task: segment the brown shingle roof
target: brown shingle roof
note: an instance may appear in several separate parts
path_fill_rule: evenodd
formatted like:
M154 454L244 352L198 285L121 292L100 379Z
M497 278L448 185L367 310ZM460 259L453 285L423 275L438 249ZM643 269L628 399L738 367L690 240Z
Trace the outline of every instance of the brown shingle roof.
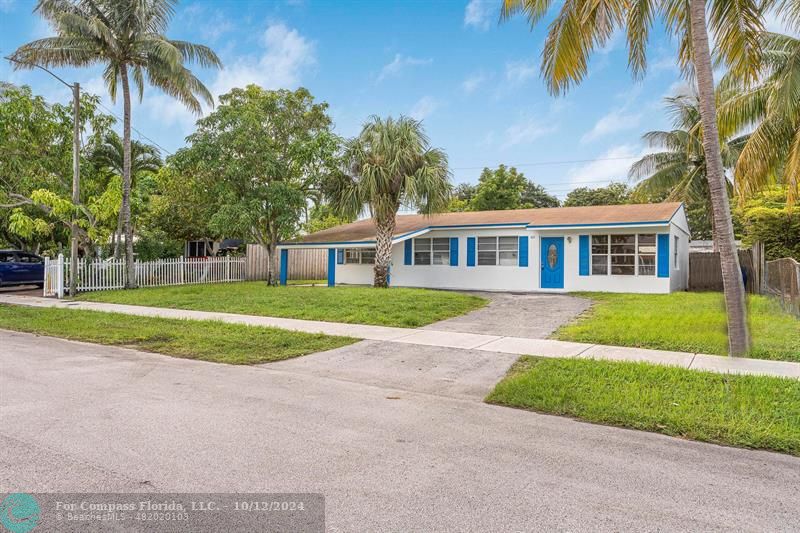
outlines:
M398 215L396 221L395 238L430 227L511 224L522 224L530 226L589 225L600 224L668 222L681 204L667 202L655 204L633 204L606 206L572 207L444 213L429 216L421 215ZM288 242L293 243L322 243L369 242L375 240L375 227L373 219L365 219L310 234Z

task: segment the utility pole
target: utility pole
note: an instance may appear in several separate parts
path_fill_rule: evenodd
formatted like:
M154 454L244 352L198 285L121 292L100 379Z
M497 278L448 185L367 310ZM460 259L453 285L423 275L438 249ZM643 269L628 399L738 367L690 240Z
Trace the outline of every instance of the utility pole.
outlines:
M75 212L80 202L80 86L78 82L70 84L43 66L33 63L18 60L8 56L4 58L14 63L29 65L44 71L72 90L73 98L73 167L72 200ZM77 288L78 238L77 211L72 216L70 225L71 235L70 272L69 296L76 296Z
M80 200L80 126L79 122L80 118L80 84L76 82L72 85L73 99L73 167L72 198L73 208L77 210ZM69 293L70 297L75 297L77 290L78 244L78 240L77 213L73 213L71 224L70 278L69 289Z

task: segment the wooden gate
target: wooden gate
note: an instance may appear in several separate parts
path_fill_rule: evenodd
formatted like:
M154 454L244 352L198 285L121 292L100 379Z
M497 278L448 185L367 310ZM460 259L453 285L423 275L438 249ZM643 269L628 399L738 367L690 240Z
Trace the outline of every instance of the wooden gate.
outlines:
M288 256L288 280L327 280L327 249L319 249L290 249ZM268 263L268 253L265 246L248 244L246 253L247 275L247 280L263 280L267 279ZM278 270L280 267L280 261L278 261Z
M690 252L689 257L689 291L723 291L723 285L719 252ZM761 293L764 282L763 247L756 246L752 249L738 250L740 265L743 271L746 291L750 293Z

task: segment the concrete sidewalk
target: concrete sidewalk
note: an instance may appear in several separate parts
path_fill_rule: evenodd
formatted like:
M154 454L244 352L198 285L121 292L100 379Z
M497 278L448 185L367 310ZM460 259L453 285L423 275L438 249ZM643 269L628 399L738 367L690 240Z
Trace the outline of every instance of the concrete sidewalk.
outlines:
M621 361L637 361L724 373L768 375L800 379L800 363L729 357L704 354L601 345L544 339L479 334L428 329L414 329L257 316L226 313L151 307L9 295L0 295L0 304L77 309L176 319L215 320L231 323L273 327L290 330L389 342L476 350L521 355L532 355L546 357L574 357Z

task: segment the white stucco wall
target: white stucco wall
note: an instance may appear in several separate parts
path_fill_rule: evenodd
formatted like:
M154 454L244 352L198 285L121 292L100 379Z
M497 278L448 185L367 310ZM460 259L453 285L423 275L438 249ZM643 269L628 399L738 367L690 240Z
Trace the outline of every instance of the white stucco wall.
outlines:
M617 228L601 228L530 230L519 228L492 229L488 228L437 230L426 233L422 238L455 237L459 239L458 254L458 266L440 265L404 265L404 242L396 243L392 253L391 286L473 290L560 292L583 291L661 293L685 289L688 281L688 236L685 217L681 212L679 219L667 225L655 226L629 226ZM679 252L677 269L673 263L672 250L670 250L670 278L662 278L657 276L579 275L579 236L597 234L628 234L633 233L670 233L670 247L674 246L674 237L678 236ZM529 240L529 254L528 267L510 266L467 266L467 238L481 236L526 236ZM540 243L542 237L564 237L564 289L541 289L540 284L541 263L540 256ZM336 284L371 284L373 277L372 265L336 264Z

